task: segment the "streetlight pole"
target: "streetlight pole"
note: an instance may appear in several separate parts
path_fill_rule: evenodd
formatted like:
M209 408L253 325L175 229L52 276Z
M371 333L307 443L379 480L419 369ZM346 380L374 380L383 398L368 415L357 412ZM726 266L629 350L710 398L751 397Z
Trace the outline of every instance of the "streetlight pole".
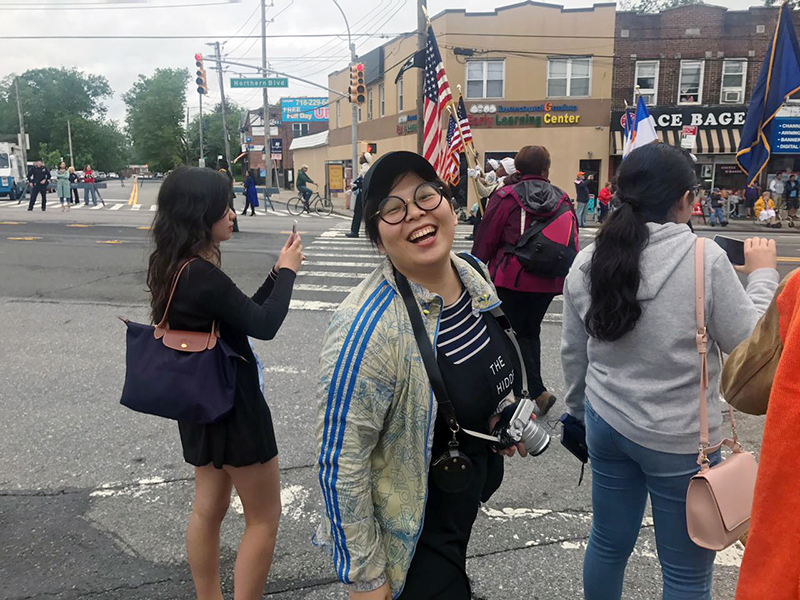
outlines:
M230 150L229 133L227 118L227 111L224 88L222 63L218 61L217 65L219 80L221 103L221 109L223 130L225 157L228 168L232 175L231 154ZM218 41L214 43L217 59L221 58L220 44Z
M19 95L18 82L18 76L14 81L15 86L17 109L18 107L18 113L20 132L20 144L24 163L23 168L23 172L27 175L27 158L26 137L23 114Z
M358 175L358 136L357 132L358 116L358 108L356 103L351 101L352 105L351 118L351 133L352 155L351 182L355 180ZM339 10L344 18L347 30L349 44L351 55L351 67L357 63L356 46L352 43L351 34L348 21L345 14L337 0L332 0Z
M424 66L422 72L418 73L417 86L417 151L419 155L424 155ZM418 52L424 52L427 44L427 18L426 14L427 4L426 0L418 0L417 21L417 46Z

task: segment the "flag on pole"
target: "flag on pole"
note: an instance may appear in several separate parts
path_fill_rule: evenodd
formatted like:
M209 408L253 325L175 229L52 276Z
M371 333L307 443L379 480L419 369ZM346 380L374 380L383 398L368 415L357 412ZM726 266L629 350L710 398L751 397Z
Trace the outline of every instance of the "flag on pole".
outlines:
M458 126L453 116L450 115L446 139L447 149L447 153L443 170L442 179L447 183L453 186L458 186L460 179L460 154L464 149L462 138L459 132Z
M464 145L473 145L473 138L470 124L463 97L460 97L457 111L460 127L460 131L463 136Z
M447 106L452 103L453 99L438 46L433 29L429 26L427 39L424 76L424 82L423 125L424 129L423 144L423 155L441 176L443 171L446 150L442 133L442 122L441 117Z
M626 103L624 127L624 134L622 158L625 159L631 151L633 128L634 123L632 114Z
M658 136L656 132L655 122L647 109L644 97L640 95L638 101L636 109L631 137L631 144L630 149L631 151L644 146L658 140Z
M775 116L789 97L800 90L800 47L793 25L791 12L785 2L778 11L778 21L755 87L747 114L736 159L740 167L748 175L748 185L754 183L766 166L770 158Z

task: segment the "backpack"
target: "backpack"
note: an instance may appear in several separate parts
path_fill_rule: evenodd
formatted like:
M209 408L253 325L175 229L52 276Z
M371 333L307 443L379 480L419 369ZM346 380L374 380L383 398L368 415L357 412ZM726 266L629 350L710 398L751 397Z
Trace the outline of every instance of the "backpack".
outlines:
M577 246L573 233L573 223L571 219L568 235L564 238L563 233L558 231L559 226L555 224L561 216L572 211L572 207L568 201L562 201L552 216L542 221L536 221L525 230L525 209L521 207L520 230L521 236L516 244L507 246L506 255L513 255L520 263L524 271L536 276L547 278L558 278L566 276L578 252Z

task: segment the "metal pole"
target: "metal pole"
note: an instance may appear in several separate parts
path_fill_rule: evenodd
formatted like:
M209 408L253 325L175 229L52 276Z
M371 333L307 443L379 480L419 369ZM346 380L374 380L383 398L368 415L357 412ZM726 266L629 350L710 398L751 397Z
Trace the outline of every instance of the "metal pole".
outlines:
M227 113L223 79L222 63L217 62L220 89L221 105L222 118L224 141L225 156L228 167L232 173L231 157L230 152L229 131L227 121ZM220 46L219 42L215 42L216 54L217 58L221 58Z
M265 180L265 187L271 187L272 171L272 167L270 143L270 122L269 113L268 90L266 86L263 89L263 117L262 117L264 129L264 158ZM262 26L262 67L263 77L267 77L267 47L266 28L267 24L266 15L266 0L261 0Z
M71 125L69 120L67 121L68 129L68 140L69 144L70 162L70 167L74 167L73 147L72 143L71 130Z
M358 134L357 130L358 124L358 107L356 103L351 100L352 104L351 109L351 148L352 152L351 157L352 162L351 173L351 184L358 176ZM342 15L346 25L351 56L351 67L357 64L357 59L356 48L352 41L349 23L343 10L337 0L332 0Z
M418 154L423 155L424 147L424 68L422 72L417 72L417 150ZM426 17L427 4L426 0L418 0L417 21L417 49L424 52L427 42L427 15Z
M23 114L19 95L18 84L18 78L15 78L15 84L16 98L21 140L21 147L24 165L23 166L24 172L27 178L27 160L26 137Z
M203 140L203 106L202 99L203 95L202 92L199 96L199 135L200 149L199 166L204 167L205 165L204 157Z

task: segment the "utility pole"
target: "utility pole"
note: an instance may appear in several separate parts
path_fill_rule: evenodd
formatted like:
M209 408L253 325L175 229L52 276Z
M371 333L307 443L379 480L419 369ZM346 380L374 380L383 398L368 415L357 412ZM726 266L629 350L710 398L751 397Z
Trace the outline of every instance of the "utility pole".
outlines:
M200 151L199 166L205 167L205 163L203 145L203 104L202 100L203 94L199 94L199 135Z
M424 66L422 71L417 73L417 150L418 154L423 155L424 149ZM417 13L417 47L418 51L424 52L427 44L427 4L426 0L417 0L418 8Z
M20 131L20 145L21 147L24 165L24 172L27 178L27 147L24 120L19 94L18 83L19 78L15 78L15 86L16 98Z
M231 155L230 153L229 132L227 121L227 113L224 88L223 77L222 63L220 62L221 56L220 46L219 42L215 42L215 46L220 89L221 105L222 118L224 142L225 156L228 167L232 175Z
M68 129L68 138L70 158L70 167L74 167L73 147L72 143L71 130L71 125L69 120L67 121Z
M186 148L187 152L186 159L187 164L191 164L191 160L190 139L189 137L190 133L190 110L187 102L186 117Z
M272 173L272 165L271 154L269 106L268 97L268 90L266 86L263 89L263 109L264 143L265 179L265 187L271 187ZM266 15L266 0L261 0L262 26L262 69L263 77L267 77L267 47L266 28L267 24Z
M358 176L359 163L358 150L358 135L357 131L358 121L358 107L357 103L353 102L351 97L351 134L352 154L351 185ZM349 23L343 10L337 0L333 0L343 17L346 25L351 56L351 67L355 66L357 62L356 46L352 41Z

